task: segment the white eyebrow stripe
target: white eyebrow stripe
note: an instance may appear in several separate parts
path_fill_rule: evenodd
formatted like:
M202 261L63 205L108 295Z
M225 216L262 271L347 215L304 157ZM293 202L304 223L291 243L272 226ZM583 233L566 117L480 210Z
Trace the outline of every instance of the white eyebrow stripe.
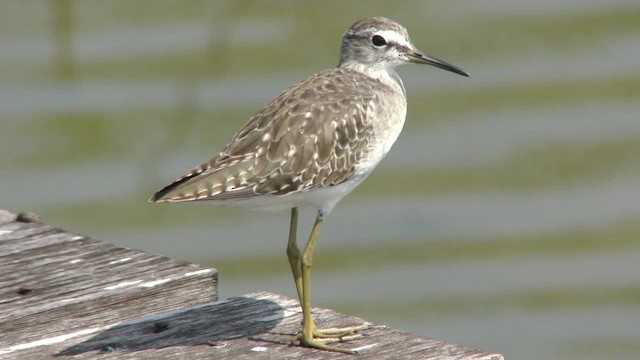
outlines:
M381 30L376 32L375 31L374 35L379 35L383 37L388 42L396 43L396 44L411 48L413 48L413 47L406 39L403 35L395 31L391 30Z

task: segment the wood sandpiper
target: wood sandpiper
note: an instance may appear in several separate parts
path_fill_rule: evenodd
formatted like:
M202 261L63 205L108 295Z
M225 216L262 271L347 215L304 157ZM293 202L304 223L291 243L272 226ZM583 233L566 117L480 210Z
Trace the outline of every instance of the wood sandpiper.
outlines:
M387 154L399 135L405 121L407 105L405 88L394 67L406 63L428 64L465 76L470 76L464 70L418 51L411 42L407 30L399 24L386 18L376 17L361 20L352 25L343 36L338 67L320 72L289 88L251 118L248 122L215 157L197 167L156 193L149 201L158 202L209 201L213 205L263 210L291 210L289 238L286 250L303 313L302 330L293 338L293 343L320 349L349 353L354 351L329 345L362 337L360 331L366 329L366 325L343 328L317 329L311 314L310 274L314 250L321 226L338 201L348 194L366 178ZM301 253L296 243L298 207L310 207L317 210L317 216L305 248Z

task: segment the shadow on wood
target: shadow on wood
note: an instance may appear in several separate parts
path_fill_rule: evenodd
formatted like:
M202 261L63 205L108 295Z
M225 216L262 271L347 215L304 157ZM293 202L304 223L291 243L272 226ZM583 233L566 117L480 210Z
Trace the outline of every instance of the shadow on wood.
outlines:
M110 352L133 352L172 347L178 347L202 345L208 345L215 348L224 348L226 340L245 338L250 341L255 336L266 333L275 328L283 318L283 308L277 303L271 300L246 297L238 297L216 303L201 305L175 311L157 314L137 319L132 319L111 327L84 341L62 351L54 356L71 356L91 352L97 353ZM254 339L259 342L265 339Z

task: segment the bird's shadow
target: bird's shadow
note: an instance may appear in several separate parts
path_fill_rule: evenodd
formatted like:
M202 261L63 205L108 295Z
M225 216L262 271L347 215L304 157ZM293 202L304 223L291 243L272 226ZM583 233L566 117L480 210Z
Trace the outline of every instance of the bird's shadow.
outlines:
M251 340L257 335L267 333L278 325L282 321L284 312L282 307L277 303L270 300L247 297L237 297L215 303L205 304L183 309L128 320L109 328L82 342L59 352L54 356L72 356L94 351L98 353L116 351L133 352L177 346L204 345L215 346L222 341L241 338L247 338Z

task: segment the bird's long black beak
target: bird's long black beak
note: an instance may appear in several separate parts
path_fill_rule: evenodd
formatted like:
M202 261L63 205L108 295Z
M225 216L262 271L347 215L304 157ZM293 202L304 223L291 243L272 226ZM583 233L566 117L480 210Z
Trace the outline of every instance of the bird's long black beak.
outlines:
M466 77L469 77L469 73L460 68L449 63L443 60L430 56L418 51L410 51L406 55L410 62L421 64L428 64L448 71L453 72Z

